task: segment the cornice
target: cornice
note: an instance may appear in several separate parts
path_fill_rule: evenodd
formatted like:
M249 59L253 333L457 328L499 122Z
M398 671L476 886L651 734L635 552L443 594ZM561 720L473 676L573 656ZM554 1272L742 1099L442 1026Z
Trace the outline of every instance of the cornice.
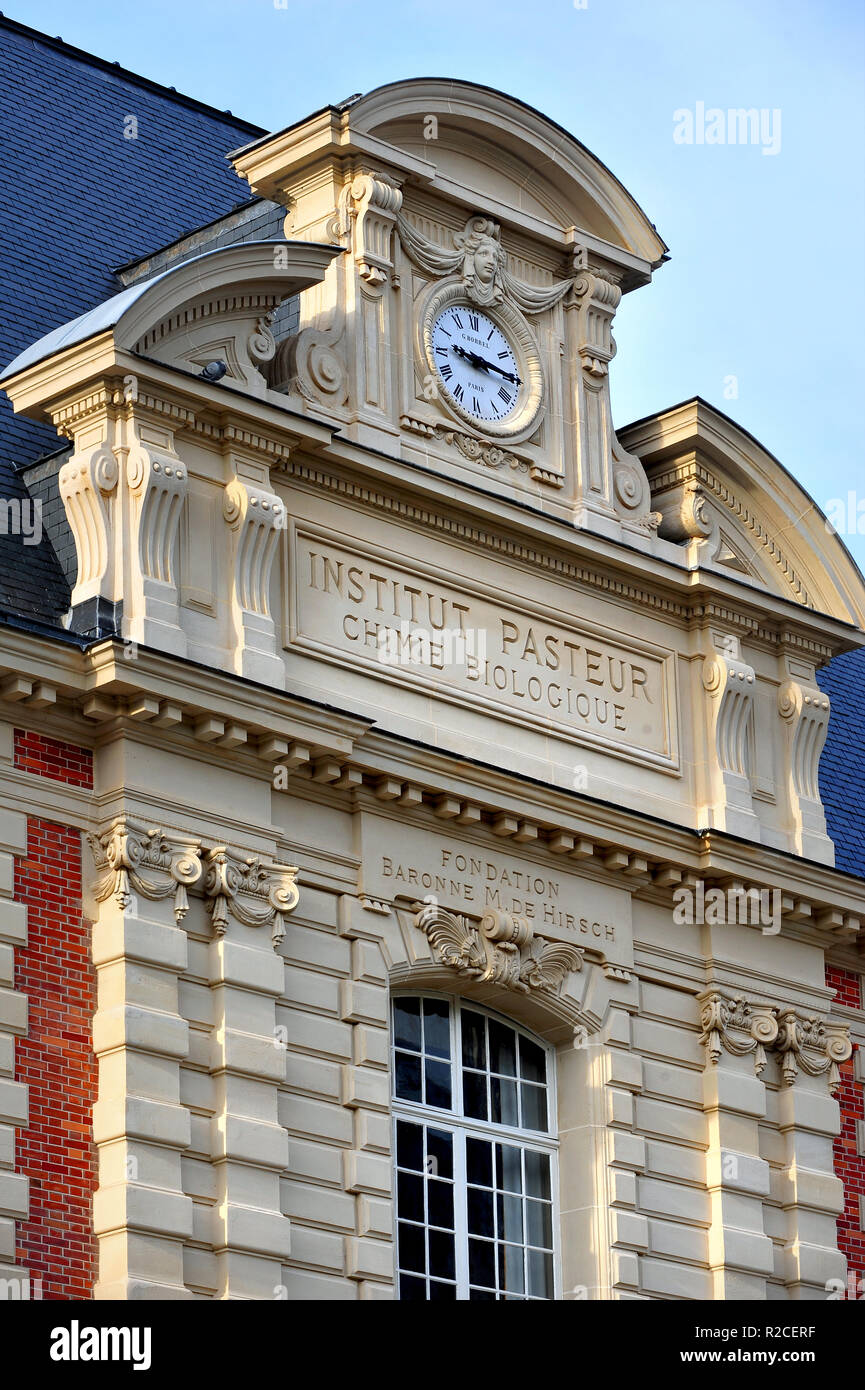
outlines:
M52 706L61 706L63 736L68 738L70 724L93 730L84 741L98 744L103 723L109 738L129 734L147 740L150 729L188 754L190 743L199 742L207 756L248 768L250 754L270 773L282 768L282 790L302 792L306 781L339 797L350 807L395 805L441 825L472 826L480 833L492 832L500 845L535 846L571 872L611 875L632 893L669 894L679 885L709 884L781 891L782 930L825 947L839 941L861 941L862 887L860 881L823 865L721 833L701 832L461 758L374 728L367 720L141 648L131 661L118 641L103 641L81 654L3 628L0 663L26 673L38 647L40 675L35 684L27 673L2 678L0 694L27 713L29 699L41 721Z

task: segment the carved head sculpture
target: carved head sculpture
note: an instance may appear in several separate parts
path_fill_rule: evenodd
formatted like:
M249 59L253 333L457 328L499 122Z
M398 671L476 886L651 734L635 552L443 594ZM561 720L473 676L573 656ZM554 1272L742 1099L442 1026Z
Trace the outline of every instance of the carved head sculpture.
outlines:
M500 241L500 227L487 218L475 217L469 220L463 233L455 235L454 244L463 251L462 279L469 298L481 305L501 302L504 292L500 280L500 272L504 264L504 254Z

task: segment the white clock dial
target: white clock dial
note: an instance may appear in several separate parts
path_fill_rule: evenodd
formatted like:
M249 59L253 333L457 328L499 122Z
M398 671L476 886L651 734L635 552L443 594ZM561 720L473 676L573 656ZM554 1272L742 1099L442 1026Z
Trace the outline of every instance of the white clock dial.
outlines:
M497 423L504 421L513 414L520 400L521 380L515 351L505 335L495 322L476 308L462 304L448 306L436 316L432 329L432 355L438 374L447 393L466 414L481 422Z

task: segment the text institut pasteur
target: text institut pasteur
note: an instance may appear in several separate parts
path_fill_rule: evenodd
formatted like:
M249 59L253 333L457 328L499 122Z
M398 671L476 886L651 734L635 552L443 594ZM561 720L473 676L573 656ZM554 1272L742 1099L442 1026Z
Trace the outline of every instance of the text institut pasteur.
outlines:
M380 556L373 565L365 557L299 533L295 535L297 584L297 641L329 646L363 663L374 664L377 676L389 670L381 655L392 631L403 654L409 650L412 633L430 634L428 662L400 661L397 679L412 681L424 676L455 686L466 697L496 702L532 720L554 721L560 734L597 740L625 750L641 750L660 761L670 761L668 732L671 676L664 658L646 649L630 651L593 632L584 633L499 604L482 595L455 589L407 568L396 568Z

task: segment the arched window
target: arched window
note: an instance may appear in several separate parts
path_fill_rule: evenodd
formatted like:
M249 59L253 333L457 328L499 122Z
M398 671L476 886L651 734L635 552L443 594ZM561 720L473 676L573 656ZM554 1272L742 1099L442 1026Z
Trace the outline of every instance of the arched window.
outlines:
M479 1006L436 995L398 995L392 1000L398 1287L401 1300L551 1299L556 1296L555 1247L557 1174L556 1163L554 1058L551 1050L522 1029Z

